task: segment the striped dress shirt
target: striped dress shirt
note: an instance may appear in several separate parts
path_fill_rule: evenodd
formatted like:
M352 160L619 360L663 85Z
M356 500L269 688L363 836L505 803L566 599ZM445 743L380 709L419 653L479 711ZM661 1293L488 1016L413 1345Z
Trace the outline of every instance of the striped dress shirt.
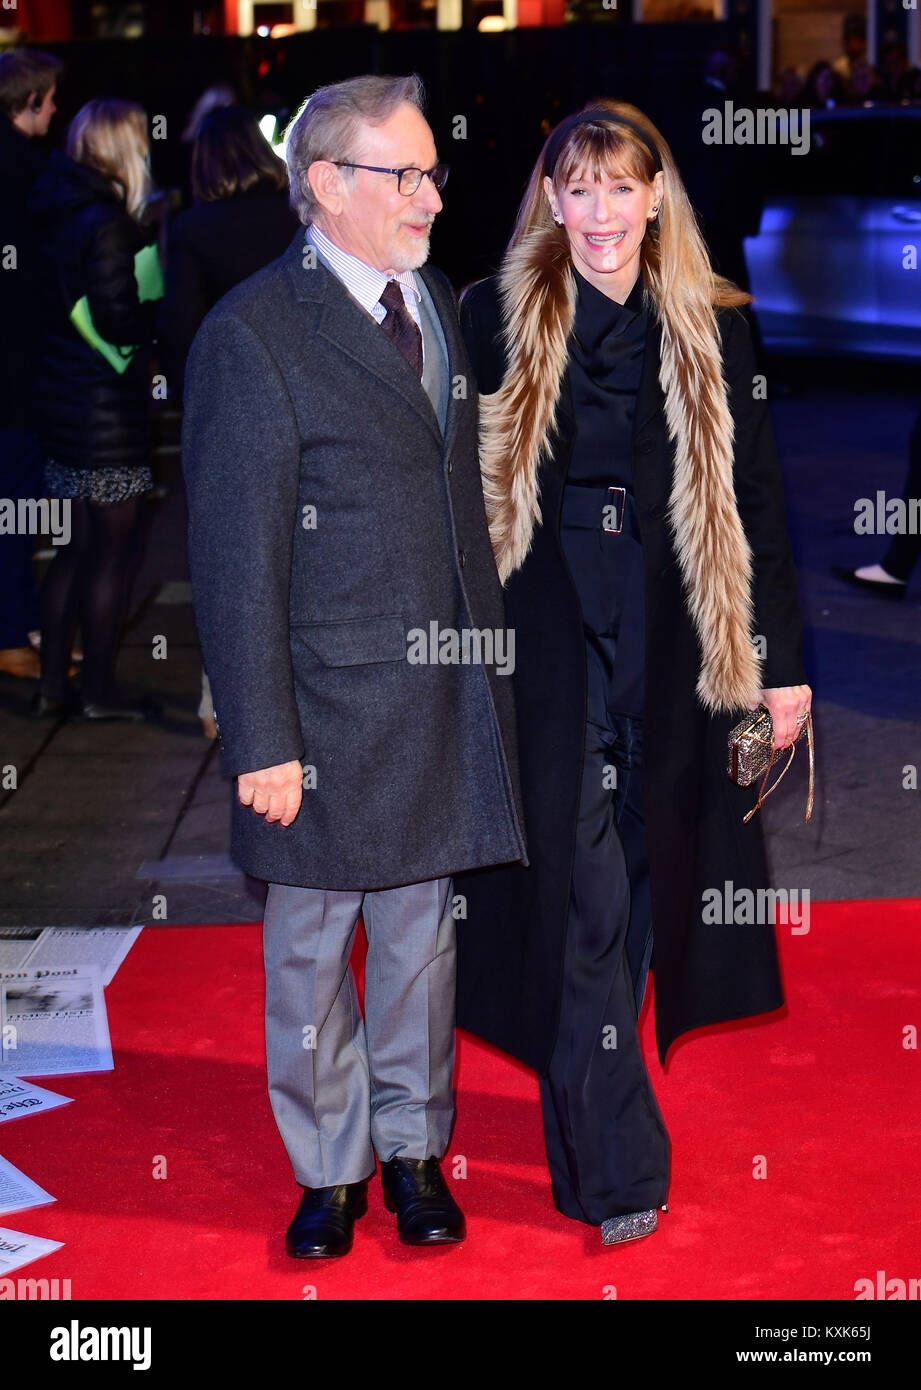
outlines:
M307 230L307 240L314 248L318 257L343 284L353 297L380 324L386 316L386 309L380 302L380 298L391 278L337 246L317 225L312 223ZM406 308L419 328L424 343L419 305L421 298L412 270L397 272L392 278L400 285Z

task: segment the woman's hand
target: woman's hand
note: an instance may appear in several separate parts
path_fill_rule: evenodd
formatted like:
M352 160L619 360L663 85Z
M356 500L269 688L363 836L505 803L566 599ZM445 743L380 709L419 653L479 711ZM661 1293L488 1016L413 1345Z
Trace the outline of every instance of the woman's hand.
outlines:
M762 689L759 694L759 700L767 709L771 716L774 734L774 749L782 749L791 745L806 722L801 716L811 712L812 692L808 684L789 687Z

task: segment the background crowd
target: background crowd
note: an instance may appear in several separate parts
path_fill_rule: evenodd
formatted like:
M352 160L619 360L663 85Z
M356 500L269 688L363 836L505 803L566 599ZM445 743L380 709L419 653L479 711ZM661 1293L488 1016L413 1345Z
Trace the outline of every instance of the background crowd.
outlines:
M33 572L34 535L4 536L0 670L40 681L32 706L35 716L140 720L158 713L151 701L130 701L113 678L128 583L145 544L144 502L155 490L150 464L152 415L157 396L180 403L186 355L204 315L230 288L282 253L299 225L288 205L286 168L261 133L255 115L236 104L230 91L206 92L187 127L188 187L170 198L154 195L146 112L136 103L113 99L90 100L69 123L63 148L44 150L62 66L49 55L22 50L0 57L0 176L11 197L4 243L16 247L16 274L4 276L4 321L15 329L5 335L2 434L3 495L10 497L47 497L70 503L70 541L56 550L38 593ZM166 281L145 292L137 274L138 258L145 248L157 248L166 267ZM94 340L75 323L75 308L88 306ZM71 649L77 623L83 650ZM79 687L69 683L82 667Z
M787 106L804 106L813 109L830 109L841 106L860 106L867 103L882 104L921 103L921 70L910 63L906 46L901 38L892 34L881 46L877 63L872 65L867 58L866 20L861 16L849 15L844 19L842 29L842 52L833 60L819 59L806 73L789 66L780 73L775 94Z
M15 269L0 276L3 333L0 390L0 495L8 499L46 497L70 504L70 543L57 547L37 584L34 534L0 535L0 672L37 682L32 709L36 717L141 720L158 714L152 701L127 698L115 681L115 665L130 583L142 557L156 481L151 470L151 435L157 409L181 407L184 365L195 332L209 310L231 287L283 253L299 225L288 205L285 166L259 126L268 105L278 133L294 106L270 71L254 84L212 82L187 111L181 137L160 150L150 138L151 102L91 97L60 130L52 126L62 82L86 93L86 74L72 73L52 54L15 48L0 56L0 182L5 193L0 245L15 248ZM765 195L756 150L704 148L697 117L723 100L758 105L744 62L726 45L703 54L670 118L661 88L648 94L673 145L715 267L743 288L749 288L743 238L757 234ZM474 143L488 155L458 163L452 183L452 215L437 232L435 255L459 287L489 272L497 262L519 190L514 157L524 166L532 151L516 141L515 126L489 132L476 124L483 99L473 75L471 103ZM780 73L774 103L822 108L880 103L921 104L921 70L910 65L902 42L894 36L882 46L875 66L868 63L864 20L851 16L844 21L841 55L804 73ZM841 577L894 597L901 596L918 551ZM545 111L540 136L564 113L575 75L562 67L555 99L533 84ZM165 283L142 287L137 271L146 248L156 248ZM921 431L914 429L907 496L917 492ZM205 684L200 712L208 735L213 729ZM89 311L91 336L76 326L81 306Z

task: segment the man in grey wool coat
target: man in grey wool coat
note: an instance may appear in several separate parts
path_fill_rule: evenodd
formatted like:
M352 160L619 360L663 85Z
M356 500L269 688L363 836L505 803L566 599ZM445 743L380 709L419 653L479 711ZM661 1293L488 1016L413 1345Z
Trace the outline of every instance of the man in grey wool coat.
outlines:
M360 77L316 91L292 125L286 150L292 201L304 225L284 255L221 299L199 330L186 369L183 452L190 512L190 568L204 663L212 685L224 771L236 779L231 848L237 865L269 883L264 922L268 1085L273 1111L303 1194L286 1238L287 1253L298 1258L342 1256L352 1247L354 1221L365 1212L377 1152L386 1205L408 1245L462 1241L465 1221L439 1168L453 1122L455 915L451 878L463 870L526 859L509 674L512 650L487 528L477 457L477 400L447 278L424 263L447 169L439 164L416 78ZM358 1005L348 959L360 917L368 937L364 1019Z

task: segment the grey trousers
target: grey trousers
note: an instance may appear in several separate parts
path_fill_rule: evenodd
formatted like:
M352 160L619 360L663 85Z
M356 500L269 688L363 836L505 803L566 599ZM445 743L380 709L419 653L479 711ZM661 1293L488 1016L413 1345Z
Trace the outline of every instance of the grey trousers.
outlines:
M268 1087L273 1112L298 1183L313 1188L360 1181L374 1172L374 1152L380 1159L441 1157L447 1145L454 1116L455 924L452 914L452 879L441 879L379 892L339 892L269 884L262 935L266 978L266 1044ZM349 958L359 917L363 918L368 944L365 972L365 1016L362 1020Z

